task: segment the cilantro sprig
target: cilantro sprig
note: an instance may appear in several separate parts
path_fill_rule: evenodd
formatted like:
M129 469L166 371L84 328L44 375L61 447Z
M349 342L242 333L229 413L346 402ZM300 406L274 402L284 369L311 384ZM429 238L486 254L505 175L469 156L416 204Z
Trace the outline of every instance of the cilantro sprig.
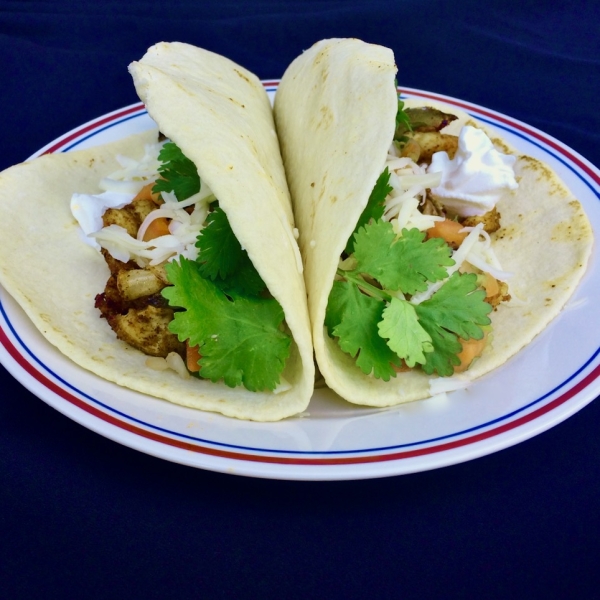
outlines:
M404 108L404 102L400 99L400 95L398 92L398 106L396 116L396 128L394 138L397 141L404 142L408 139L402 134L404 134L413 130L413 126L409 115ZM395 80L395 89L398 90L397 80Z
M358 221L354 232L348 241L346 247L345 252L349 255L354 252L354 236L362 226L366 225L369 221L379 219L383 216L385 207L385 200L387 196L393 189L389 183L390 173L387 166L377 180L368 200L367 204Z
M226 385L233 387L243 385L250 391L274 390L278 383L290 353L291 337L283 329L284 312L276 299L246 297L230 292L226 294L214 283L201 274L201 265L183 257L166 265L168 279L174 285L164 288L162 293L171 306L185 309L175 313L169 328L182 341L189 340L190 345L199 346L200 360L200 376L215 382L222 380Z
M392 365L400 365L401 361L380 336L372 335L382 318L382 314L385 308L384 300L372 296L363 294L354 281L335 281L329 299L325 324L332 336L338 338L342 350L356 359L357 366L366 374L373 372L374 376L387 381L396 375Z
M419 366L428 374L451 376L460 362L458 355L463 350L459 339L480 339L484 336L482 328L490 323L488 316L492 306L485 302L485 291L478 289L476 275L456 272L448 277L448 268L454 264L449 246L439 238L425 239L425 234L416 229L404 229L399 237L394 233L392 223L371 219L353 235L356 266L352 271L338 269L338 279L334 284L328 302L325 323L331 336L338 338L341 349L354 357L362 372L387 381L397 373L394 367L404 363L409 367ZM410 296L425 290L431 283L445 281L429 299L419 304L410 303Z
M199 251L197 259L200 272L203 276L211 280L224 291L253 296L259 296L266 286L248 256L247 251L242 248L233 231L225 212L218 206L208 215L205 227L201 231L195 244Z
M403 134L413 130L413 126L410 117L404 109L404 102L398 96L398 108L396 116L396 129L394 139L400 141L407 141Z
M178 201L182 201L187 199L200 191L201 183L195 164L185 156L178 146L172 142L168 142L163 145L160 151L158 158L161 164L158 170L160 177L156 182L152 189L153 193L168 192L174 192Z
M491 322L487 315L493 308L485 300L486 292L477 286L477 277L474 273L462 274L455 272L441 288L430 298L415 307L421 326L431 337L436 352L426 355L426 361L423 365L423 369L428 375L435 372L443 376L449 376L453 374L455 366L460 364L457 354L461 352L462 346L457 338L481 340L484 334L482 328Z
M432 238L425 241L425 233L415 228L409 230L404 229L398 239L391 223L379 220L364 227L355 235L355 257L358 264L357 268L359 272L366 273L375 279L385 288L392 290L400 290L405 294L414 294L427 289L427 283L439 281L447 276L447 268L455 263L451 256L451 248L440 238Z
M275 390L290 352L291 336L283 329L284 314L281 305L274 299L263 294L266 287L248 255L235 236L225 212L216 203L197 239L198 258L194 261L181 257L165 266L170 285L161 292L172 307L178 309L168 327L180 340L199 347L200 359L200 377L214 381L222 381L230 387L242 385L251 391ZM177 200L183 201L200 191L201 183L195 164L184 155L176 144L168 141L159 152L160 176L153 188L153 192L174 192Z

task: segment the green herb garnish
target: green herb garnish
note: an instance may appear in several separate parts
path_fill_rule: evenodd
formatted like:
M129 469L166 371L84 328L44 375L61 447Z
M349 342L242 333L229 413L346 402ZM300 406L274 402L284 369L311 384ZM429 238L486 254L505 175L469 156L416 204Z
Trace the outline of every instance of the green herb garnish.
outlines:
M395 141L404 142L408 141L404 134L413 130L413 128L410 117L404 109L404 102L400 99L400 95L398 92L398 107L396 115L396 128L394 136ZM397 80L395 80L395 88L397 91Z
M163 146L159 154L158 159L162 163L158 170L160 177L156 182L152 189L153 193L168 192L174 192L178 201L182 201L187 199L200 191L201 183L195 164L185 156L176 144L172 142L167 142Z
M410 367L419 366L428 374L451 375L460 361L457 356L463 349L458 339L481 339L483 335L482 327L491 323L487 315L493 309L485 300L485 291L478 289L476 275L455 273L448 277L447 268L454 264L449 246L441 239L433 238L425 241L425 234L416 229L404 229L400 237L395 234L391 223L379 220L365 224L354 236L354 253L356 268L350 271L338 270L338 279L334 284L329 298L325 322L331 336L338 338L341 349L354 357L363 372L386 381L395 374L394 365L398 366L402 360ZM428 299L419 304L412 304L407 298L428 288L430 284L444 280L443 285Z
M354 232L348 241L345 250L346 254L351 255L354 250L354 237L360 228L372 220L378 220L383 216L385 208L385 200L387 196L393 189L389 183L390 173L387 166L377 180L373 190L370 195L367 205L359 218Z
M231 292L225 293L214 283L201 275L201 265L184 257L166 265L168 279L173 285L165 288L162 293L171 306L185 309L175 313L169 328L182 341L189 340L190 345L199 347L200 356L200 377L216 382L221 380L231 388L242 384L250 391L274 390L278 383L290 352L291 337L283 331L284 312L276 299L243 297Z
M198 376L215 382L220 381L231 387L243 385L250 391L274 390L279 382L290 351L291 337L284 329L284 315L282 307L275 299L261 296L267 288L233 231L226 214L217 204L209 214L196 242L199 252L196 262L182 257L164 266L171 284L161 292L176 311L169 328L179 339L199 348L201 366ZM167 142L158 156L162 164L158 171L161 177L153 187L153 192L174 192L179 201L185 200L200 191L201 182L195 165L181 151L175 143Z
M199 254L196 260L199 264L201 274L215 282L222 290L245 295L257 296L265 289L265 285L245 250L241 246L232 229L225 213L220 207L216 207L208 216L205 227L201 230L195 246L199 249Z

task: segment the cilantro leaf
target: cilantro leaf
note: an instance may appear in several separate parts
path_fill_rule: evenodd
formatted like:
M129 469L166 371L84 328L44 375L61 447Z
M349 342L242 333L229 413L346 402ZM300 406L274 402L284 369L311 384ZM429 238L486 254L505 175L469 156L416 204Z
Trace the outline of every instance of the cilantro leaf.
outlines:
M460 365L460 360L457 355L461 352L462 346L456 335L430 322L426 322L421 325L430 334L434 348L434 351L426 355L426 361L422 366L423 371L429 375L436 373L443 377L448 377L454 375L454 367Z
M201 230L195 245L199 250L197 261L200 265L200 271L203 276L213 280L219 277L223 279L235 271L245 252L242 248L232 229L225 212L218 206L208 214L204 228Z
M387 166L377 180L368 200L367 205L359 218L354 232L347 243L345 251L348 255L352 254L354 250L354 237L357 231L372 220L379 220L383 216L385 208L385 200L387 196L393 189L389 184L390 174Z
M355 236L355 250L354 255L357 261L357 271L367 273L381 283L384 288L392 290L400 290L404 293L412 295L419 291L427 290L427 282L434 282L444 279L447 275L446 267L454 265L449 246L440 238L432 238L424 242L425 233L415 228L409 230L403 229L401 237L397 239L390 222L379 221L365 225Z
M389 381L390 377L395 377L396 373L392 365L400 366L401 362L398 356L392 351L381 337L377 335L377 324L381 321L385 303L380 300L361 293L356 285L347 282L335 281L328 302L325 323L331 335L338 338L341 349L355 358L357 366L366 374L372 374L377 378Z
M420 321L427 320L441 324L447 329L465 339L480 339L484 336L480 326L490 325L489 313L492 309L491 305L485 301L485 291L477 288L477 274L455 272L431 298L416 306Z
M241 246L234 233L225 212L218 206L208 215L205 226L201 231L197 239L196 246L199 250L199 254L196 260L199 265L200 272L203 276L212 280L225 292L236 292L252 295L258 295L265 289L265 285L245 250Z
M227 386L234 387L242 384L251 391L273 390L277 385L290 352L291 337L280 329L285 315L277 300L240 297L228 297L213 283L201 275L199 265L193 261L182 258L166 265L168 279L173 285L165 288L162 293L172 307L180 307L186 310L176 312L169 328L181 341L188 340L191 346L198 345L201 356L199 376L215 382L222 379Z
M463 349L457 337L464 339L481 339L484 335L481 327L490 324L489 313L492 309L491 305L485 301L485 291L477 288L477 276L473 274L461 274L456 271L431 298L415 306L419 322L432 338L434 351L427 356L427 361L422 368L431 375L434 371L443 376L453 375L454 367L461 362L456 356Z
M402 135L405 133L413 130L413 129L410 117L404 109L404 102L402 101L398 92L398 86L397 79L395 79L394 84L396 92L398 95L398 106L396 116L396 128L394 138L394 140L403 142L408 139Z
M237 295L258 297L266 290L266 286L247 254L245 252L236 271L224 279L216 278L213 282L219 289L229 296Z
M431 337L419 323L415 307L407 301L392 297L390 304L383 310L383 319L379 322L378 327L380 336L388 339L387 345L401 358L405 360L408 367L414 367L416 363L422 364L426 362L425 354L434 350Z
M413 130L413 128L410 117L404 109L404 103L398 95L398 107L396 117L396 128L395 132L394 139L400 141L405 141L403 134Z
M200 191L201 184L197 169L194 163L184 155L177 145L172 142L167 142L163 146L159 154L158 159L162 163L158 170L160 177L156 182L152 189L153 193L166 192L174 192L178 201L182 201L187 199Z

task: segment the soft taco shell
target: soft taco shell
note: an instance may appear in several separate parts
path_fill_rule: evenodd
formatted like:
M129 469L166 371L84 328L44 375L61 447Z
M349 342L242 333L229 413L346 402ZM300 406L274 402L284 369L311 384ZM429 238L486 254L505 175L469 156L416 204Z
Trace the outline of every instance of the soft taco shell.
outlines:
M340 256L365 206L376 181L384 168L386 153L393 139L397 99L394 82L395 70L392 51L355 40L325 40L316 44L293 62L285 73L278 90L275 103L276 123L300 236L299 241L305 264L305 274L316 359L327 384L341 396L352 403L381 407L429 397L430 376L416 370L399 374L388 382L365 375L328 335L324 325L326 307ZM550 168L536 159L520 155L488 129L488 134L500 151L518 155L515 169L520 188L502 199L497 207L501 215L501 229L492 236L494 249L504 270L515 274L508 283L514 300L492 312L493 342L463 376L472 380L498 367L531 341L558 314L574 291L585 271L593 243L591 226L580 204ZM443 131L456 134L465 123L486 129L472 118L450 106L434 105L460 117ZM407 106L424 104L408 100Z
M232 417L270 422L302 412L310 400L314 383L314 369L306 298L298 249L293 234L293 218L268 97L258 79L240 66L216 54L181 44L159 44L131 68L139 94L162 132L178 144L184 153L199 167L200 176L216 194L236 234L269 289L282 306L294 343L283 375L292 388L280 393L257 393L193 378L186 381L172 371L155 371L145 366L146 356L118 340L94 307L94 297L104 289L109 273L102 255L80 241L78 226L70 213L69 204L72 193L99 193L98 180L119 168L116 154L141 158L145 143L156 141L156 131L134 136L109 145L66 154L46 155L0 173L0 281L47 339L80 366L122 386L192 408L219 412Z

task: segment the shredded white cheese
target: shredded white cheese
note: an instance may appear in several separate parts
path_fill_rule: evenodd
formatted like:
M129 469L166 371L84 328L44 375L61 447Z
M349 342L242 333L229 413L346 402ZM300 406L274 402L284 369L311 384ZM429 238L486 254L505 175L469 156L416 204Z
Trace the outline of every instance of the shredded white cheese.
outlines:
M188 370L182 357L178 353L174 352L169 352L165 360L168 366L173 370L183 379L190 379L191 376Z
M400 235L404 227L408 229L415 228L424 231L434 226L435 221L443 220L443 217L423 214L419 209L419 205L425 201L427 189L439 184L442 175L436 173L428 174L425 168L420 166L408 157L397 157L395 146L391 145L385 165L390 173L389 183L393 189L385 200L385 210L383 219L392 223L395 234Z
M158 157L161 149L165 142L145 145L145 153L141 160L137 160L121 155L117 155L116 159L122 168L112 173L100 181L100 188L107 191L136 194L147 184L155 180L160 164Z
M292 387L291 383L290 383L282 376L281 375L279 382L273 391L273 394L277 395L287 391L291 389Z
M155 265L182 256L194 261L199 253L195 245L198 234L202 228L208 214L210 202L216 199L206 182L202 182L201 191L180 203L172 192L161 192L164 203L145 218L137 233L137 239L130 236L124 228L114 225L103 227L102 215L109 208L122 208L131 202L139 190L145 185L156 180L159 166L158 155L163 144L146 145L144 157L139 161L118 155L117 159L122 168L101 181L101 186L105 189L132 190L126 194L110 190L98 195L74 194L71 201L71 210L84 233L86 242L97 249L104 248L116 259L125 262L133 259L142 267ZM169 234L147 241L143 239L151 223L155 220L164 217L169 219ZM188 207L193 207L191 214L187 211Z
M473 245L465 257L465 261L483 272L487 272L495 278L505 282L511 278L513 274L503 270L499 260L496 255L493 249L490 236L484 229L480 229L478 239ZM471 231L475 228L469 227L465 227L460 231Z
M471 382L469 378L459 374L457 374L450 377L443 377L431 378L429 381L429 392L431 396L434 396L451 392L467 388Z

